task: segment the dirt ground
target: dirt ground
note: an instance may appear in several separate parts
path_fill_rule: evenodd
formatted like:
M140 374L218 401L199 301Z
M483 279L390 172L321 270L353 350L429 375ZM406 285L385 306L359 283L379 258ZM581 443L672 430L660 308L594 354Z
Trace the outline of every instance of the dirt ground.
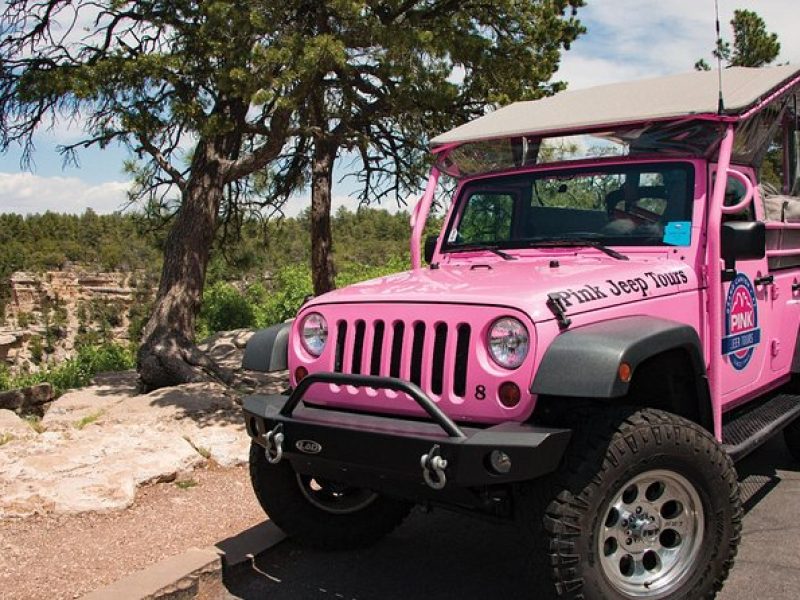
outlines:
M0 596L1 600L74 599L165 558L182 552L191 547L211 546L218 541L263 521L265 517L252 492L245 466L225 469L213 466L191 472L178 482L151 485L140 489L133 506L126 510L104 513L90 513L68 516L36 516L24 519L0 521Z

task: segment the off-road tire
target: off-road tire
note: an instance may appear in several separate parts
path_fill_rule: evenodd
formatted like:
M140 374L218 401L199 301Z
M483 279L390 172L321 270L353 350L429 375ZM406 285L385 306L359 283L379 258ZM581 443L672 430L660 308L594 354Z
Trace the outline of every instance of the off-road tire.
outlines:
M705 517L698 558L676 582L677 587L642 597L654 600L678 598L695 600L713 598L721 588L732 566L740 538L742 511L736 472L732 461L708 432L690 421L664 411L630 408L587 413L563 424L574 428L572 441L558 472L545 479L526 484L519 489L518 504L519 516L533 547L533 566L536 577L551 580L550 597L579 600L619 600L633 597L613 586L601 566L597 534L611 502L625 485L639 474L656 470L669 470L685 478L697 492Z
M263 447L252 442L249 462L251 482L258 501L271 520L288 535L309 546L327 550L346 550L367 547L377 542L399 526L413 508L413 504L385 497L380 495L363 508L356 511L343 514L332 514L312 504L301 490L296 473L289 462L284 460L277 464L270 464L266 459Z
M800 462L800 419L797 419L784 429L784 439L787 447L792 457L796 462Z

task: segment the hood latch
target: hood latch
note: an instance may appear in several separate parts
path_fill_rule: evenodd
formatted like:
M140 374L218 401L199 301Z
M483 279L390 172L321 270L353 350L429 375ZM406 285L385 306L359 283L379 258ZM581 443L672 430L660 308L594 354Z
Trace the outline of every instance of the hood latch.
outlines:
M563 300L558 293L549 293L546 304L556 318L561 329L565 329L571 325L571 319L566 314L566 308Z

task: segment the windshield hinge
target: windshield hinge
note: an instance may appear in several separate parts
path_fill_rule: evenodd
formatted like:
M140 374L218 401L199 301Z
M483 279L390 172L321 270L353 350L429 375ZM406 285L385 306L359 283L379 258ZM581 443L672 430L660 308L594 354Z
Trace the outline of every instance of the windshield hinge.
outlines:
M547 305L556 318L561 329L569 327L571 323L571 319L566 316L566 308L564 305L564 301L558 293L549 293L548 296Z

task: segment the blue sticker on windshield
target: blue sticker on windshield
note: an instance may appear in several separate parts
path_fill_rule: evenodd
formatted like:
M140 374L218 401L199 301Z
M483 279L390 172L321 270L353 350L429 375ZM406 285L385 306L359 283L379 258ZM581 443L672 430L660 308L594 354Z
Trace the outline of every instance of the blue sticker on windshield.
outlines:
M666 224L663 237L663 243L676 246L689 246L691 243L691 221L671 221Z

